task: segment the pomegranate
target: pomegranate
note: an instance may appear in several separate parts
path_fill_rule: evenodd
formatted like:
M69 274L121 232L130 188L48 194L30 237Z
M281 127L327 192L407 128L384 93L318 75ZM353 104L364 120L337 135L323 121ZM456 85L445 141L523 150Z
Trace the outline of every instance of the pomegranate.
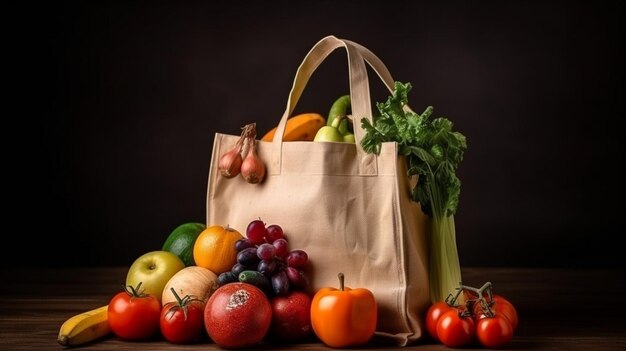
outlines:
M207 302L204 313L205 327L210 338L218 345L225 348L240 348L254 345L262 341L269 329L272 318L272 309L269 301L264 293L258 288L250 284L236 282L227 284L217 289L211 296Z

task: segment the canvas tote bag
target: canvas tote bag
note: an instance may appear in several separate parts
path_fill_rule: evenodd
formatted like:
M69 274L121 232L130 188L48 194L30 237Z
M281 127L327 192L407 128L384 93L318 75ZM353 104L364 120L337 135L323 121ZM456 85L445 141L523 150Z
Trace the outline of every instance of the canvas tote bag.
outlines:
M279 123L272 142L258 141L257 152L267 167L265 180L259 184L248 184L240 176L230 179L223 178L218 171L219 157L232 148L240 136L217 133L214 140L207 190L207 225L229 225L244 234L248 223L260 217L267 224L277 224L282 227L291 249L302 249L308 253L309 263L306 272L310 282L308 290L312 295L321 287L338 287L337 273L344 273L346 287L370 289L375 295L379 308L376 338L404 346L422 337L425 333L424 314L429 302L427 234L427 220L418 205L410 200L411 181L406 175L405 158L398 156L396 143L384 143L380 155L366 154L359 144L365 133L360 124L361 117L372 119L369 86L365 61L369 64L391 91L393 79L381 61L365 47L351 41L329 36L319 41L306 56L297 71L284 114ZM351 100L356 144L323 142L282 142L285 126L311 75L327 56L337 48L347 49Z

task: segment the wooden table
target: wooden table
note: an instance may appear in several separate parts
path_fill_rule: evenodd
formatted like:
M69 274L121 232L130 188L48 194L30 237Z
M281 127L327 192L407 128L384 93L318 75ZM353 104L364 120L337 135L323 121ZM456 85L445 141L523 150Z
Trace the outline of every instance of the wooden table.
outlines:
M624 302L625 275L623 270L584 270L497 268L464 268L463 272L464 284L478 286L490 280L496 292L507 297L516 305L520 318L520 324L512 341L508 344L506 349L517 350L626 350L626 322ZM60 350L64 348L55 342L58 330L63 321L74 314L106 304L113 295L120 290L125 279L126 267L119 268L17 269L5 268L0 275L3 284L0 290L0 350ZM197 345L179 346L170 344L162 340L147 342L123 342L111 336L81 348L97 350L219 350L215 344L207 343ZM261 344L257 349L308 350L329 350L320 342L294 345ZM404 350L446 350L444 346L423 341ZM360 349L380 350L403 349L371 343ZM474 346L470 350L482 349Z

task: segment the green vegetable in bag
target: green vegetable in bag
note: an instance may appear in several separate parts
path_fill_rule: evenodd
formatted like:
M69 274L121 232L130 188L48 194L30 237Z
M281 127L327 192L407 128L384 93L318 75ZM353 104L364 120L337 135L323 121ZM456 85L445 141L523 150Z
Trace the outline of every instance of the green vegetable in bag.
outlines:
M447 119L442 117L431 119L433 107L429 106L421 115L403 110L408 101L407 95L411 88L410 83L404 84L396 81L393 93L386 102L376 104L380 114L373 124L363 117L361 122L366 134L361 143L366 152L379 154L382 142L397 142L399 154L406 157L408 165L408 176L418 175L418 180L411 194L412 200L420 203L422 211L432 219L430 262L430 295L433 302L445 300L448 295L453 294L461 282L461 274L456 243L454 216L458 207L461 183L456 174L456 169L463 158L463 154L467 147L465 136L452 130L453 124Z
M327 120L327 126L332 126L335 121L335 119L348 116L351 112L351 102L350 95L343 95L333 102L328 115ZM353 134L353 129L351 121L346 117L342 122L341 120L337 127L342 136L348 134Z

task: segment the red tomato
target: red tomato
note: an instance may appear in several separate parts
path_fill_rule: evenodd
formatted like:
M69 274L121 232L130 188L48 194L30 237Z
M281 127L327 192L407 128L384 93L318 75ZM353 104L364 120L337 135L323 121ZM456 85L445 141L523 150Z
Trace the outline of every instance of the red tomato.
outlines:
M512 303L503 297L499 295L494 294L492 302L491 309L494 314L506 317L509 321L513 329L516 330L518 323L518 315L516 310ZM477 323L481 319L485 317L484 312L479 304L475 304L474 309L475 319Z
M508 319L503 316L497 315L493 317L484 317L478 321L476 329L477 338L482 345L488 348L498 348L508 343L511 339L513 335L513 329Z
M459 316L460 311L456 309L445 312L439 319L437 326L437 335L440 341L445 345L449 347L460 347L469 344L472 340L476 331L474 320L472 318Z
M155 335L159 329L159 322L161 306L158 300L152 295L139 294L135 288L129 287L129 290L116 294L111 300L108 307L108 320L110 327L115 334L122 339L133 340L147 339Z
M494 304L493 308L496 315L500 314L506 317L510 322L513 329L516 330L518 323L518 315L516 310L513 304L503 297L495 294L493 298Z
M167 341L178 344L193 343L201 340L204 335L206 335L204 325L204 304L202 301L186 296L181 300L173 288L172 289L178 302L171 302L166 304L161 311L160 320L160 329L162 334Z
M440 341L437 335L437 323L440 318L444 313L453 309L453 308L443 301L439 301L431 305L428 310L426 316L426 324L427 330L432 339L436 341Z

